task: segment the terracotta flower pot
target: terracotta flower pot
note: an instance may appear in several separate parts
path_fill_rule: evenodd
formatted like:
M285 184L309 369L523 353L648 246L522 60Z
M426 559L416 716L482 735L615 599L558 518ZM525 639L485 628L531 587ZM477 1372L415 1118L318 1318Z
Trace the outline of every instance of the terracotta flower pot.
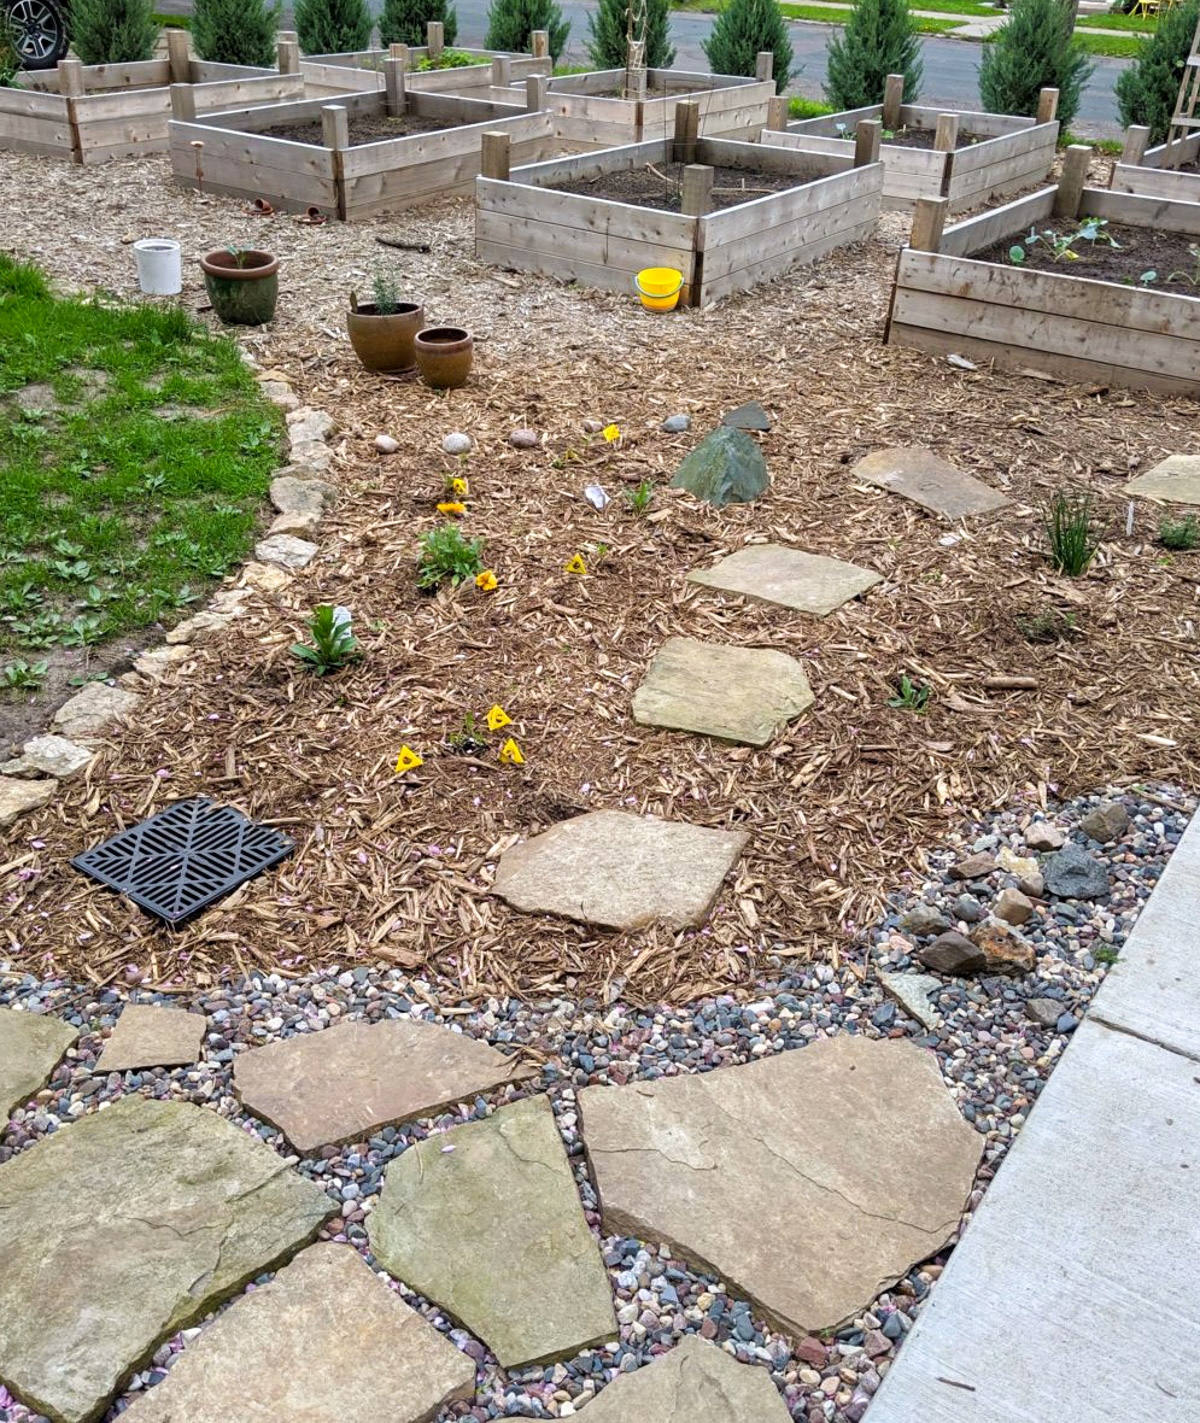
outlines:
M447 326L428 328L419 332L415 340L415 357L422 379L431 387L440 389L460 387L466 383L473 361L473 337L464 329Z
M415 364L414 342L425 321L423 307L414 303L400 303L394 313L379 315L374 304L361 304L347 313L348 334L355 352L365 369L387 373L397 373L411 370Z
M260 325L270 321L274 315L277 302L279 259L269 253L253 249L234 251L218 248L200 259L209 299L220 320L227 324Z

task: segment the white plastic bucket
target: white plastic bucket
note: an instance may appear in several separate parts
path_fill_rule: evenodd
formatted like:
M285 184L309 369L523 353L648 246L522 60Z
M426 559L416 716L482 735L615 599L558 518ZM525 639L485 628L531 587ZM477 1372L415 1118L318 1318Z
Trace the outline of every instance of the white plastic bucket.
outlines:
M175 295L182 291L181 247L179 243L171 239L149 238L136 241L133 245L136 257L140 290L146 295Z

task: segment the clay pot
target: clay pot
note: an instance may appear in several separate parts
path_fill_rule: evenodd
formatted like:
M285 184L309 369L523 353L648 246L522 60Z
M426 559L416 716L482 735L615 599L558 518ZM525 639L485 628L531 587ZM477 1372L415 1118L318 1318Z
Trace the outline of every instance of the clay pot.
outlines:
M431 387L441 389L460 387L466 383L473 361L473 338L465 329L444 326L424 329L415 338L415 357L422 379Z
M399 373L411 370L415 364L414 341L425 320L423 308L416 303L400 303L394 313L380 315L374 304L361 304L347 313L348 334L355 352L363 366L368 370L386 373Z
M260 325L270 321L274 315L277 302L279 259L268 252L252 249L234 251L219 248L200 259L209 299L220 320L227 324Z

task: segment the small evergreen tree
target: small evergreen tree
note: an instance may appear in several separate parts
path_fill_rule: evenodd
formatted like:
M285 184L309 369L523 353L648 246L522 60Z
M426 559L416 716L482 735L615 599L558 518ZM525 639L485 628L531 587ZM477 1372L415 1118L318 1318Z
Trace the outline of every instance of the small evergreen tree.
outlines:
M1200 0L1190 0L1190 3L1174 5L1159 12L1156 32L1141 44L1132 65L1117 76L1115 89L1122 126L1143 125L1151 129L1151 142L1156 144L1165 141L1176 104L1185 65L1200 15Z
M627 54L627 0L599 0L598 9L588 15L589 40L587 45L589 57L595 68L603 70L625 67ZM676 49L670 44L669 24L670 0L646 0L645 54L647 68L668 69L674 62Z
M923 69L919 33L905 0L858 0L844 29L830 38L827 47L827 78L824 86L826 97L835 110L855 109L883 102L886 77L891 74L904 74L903 102L915 103L920 90Z
M203 61L239 65L271 67L276 59L276 35L280 14L279 0L268 10L264 0L194 0L190 30L196 54Z
M153 57L159 26L153 21L151 0L73 0L71 8L71 38L73 51L85 65L145 61Z
M372 18L364 0L295 0L294 21L301 50L306 54L346 53L362 51L369 47L372 29Z
M488 12L488 27L484 42L485 48L510 53L527 53L531 46L530 36L533 31L544 30L548 32L550 54L556 63L566 45L570 30L570 22L564 19L560 6L553 0L493 0Z
M770 50L774 55L774 77L777 93L783 91L792 73L793 53L785 23L776 0L732 0L718 15L709 38L701 43L713 73L754 77L758 52Z
M1072 0L1014 0L1007 20L990 43L985 44L979 71L979 89L984 109L995 112L1027 116L1036 115L1039 91L1045 86L1059 89L1057 117L1065 130L1078 111L1084 85L1094 68L1085 51L1074 42L1075 7Z
M434 21L443 23L444 39L446 46L453 45L457 34L457 17L455 7L446 0L385 0L379 19L380 41L384 47L397 42L417 48L426 44L428 22Z

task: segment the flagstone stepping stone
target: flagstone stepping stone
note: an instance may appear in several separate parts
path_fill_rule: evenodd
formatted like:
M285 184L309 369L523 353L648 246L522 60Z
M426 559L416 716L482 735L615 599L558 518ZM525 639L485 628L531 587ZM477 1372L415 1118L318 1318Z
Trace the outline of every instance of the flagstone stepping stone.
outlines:
M719 508L731 503L750 502L765 492L769 485L767 467L758 444L740 430L722 426L710 434L684 458L671 481L671 488L681 488Z
M726 413L722 419L722 425L743 430L768 431L772 428L772 420L760 402L753 401L744 404Z
M663 645L633 697L633 718L639 724L693 732L753 746L763 746L772 740L782 725L803 713L815 701L802 665L795 659L780 651L710 644L687 638L671 638Z
M44 1087L66 1050L78 1036L77 1030L57 1018L0 1007L0 1129L8 1121L13 1111L31 1098Z
M149 1067L191 1065L199 1059L206 1022L204 1014L161 1006L130 1004L125 1007L97 1062L96 1073L118 1072Z
M0 1166L0 1381L25 1405L61 1423L87 1423L100 1415L125 1379L162 1341L199 1318L262 1272L275 1268L312 1237L336 1207L322 1189L293 1170L278 1154L213 1111L192 1104L132 1096L85 1116Z
M54 735L39 735L25 742L19 757L0 766L0 775L14 776L45 777L63 781L73 779L84 770L93 758L93 753L60 736Z
M1172 502L1200 505L1200 455L1172 455L1126 484L1124 492Z
M236 1420L269 1420L273 1423L325 1420L349 1423L429 1423L445 1404L474 1395L475 1364L376 1277L351 1245L324 1243L305 1249L270 1283L239 1299L177 1357L163 1382L135 1400L122 1416L131 1423L232 1423Z
M499 1109L493 1116L420 1141L389 1164L378 1206L368 1219L370 1245L378 1264L444 1309L485 1342L505 1369L569 1357L616 1337L617 1326L607 1272L582 1210L570 1165L547 1098L536 1096Z
M687 1335L677 1346L630 1373L621 1373L586 1406L589 1423L789 1423L790 1413L764 1367L739 1363L721 1348L694 1335Z
M846 1033L754 1064L636 1083L622 1088L591 1087L579 1094L584 1142L599 1195L605 1232L670 1244L672 1253L724 1279L787 1334L820 1332L862 1312L878 1292L945 1245L957 1228L985 1143L957 1111L932 1054L904 1040L879 1041Z
M630 931L659 921L672 928L697 927L705 921L726 877L750 839L747 833L723 831L616 811L597 811L557 824L538 836L509 848L499 860L494 892L520 911L551 914L607 928Z
M994 511L1012 502L1005 496L922 447L901 447L872 451L858 461L852 472L856 479L897 494L936 514L952 520Z
M68 739L76 741L103 736L118 718L131 716L142 700L140 696L130 691L93 681L60 706L53 716L52 723L56 733Z
M712 588L820 616L827 615L881 581L880 574L830 557L810 554L779 545L766 544L748 546L726 557L713 567L688 573L688 580Z
M351 1022L316 1033L301 1034L240 1054L234 1064L234 1085L246 1109L280 1129L297 1150L307 1155L326 1145L358 1140L386 1127L437 1113L454 1104L528 1075L528 1068L479 1040L437 1025L411 1020L374 1023Z
M49 779L27 780L6 775L0 776L0 828L4 828L14 823L21 816L45 805L56 795L57 783Z

